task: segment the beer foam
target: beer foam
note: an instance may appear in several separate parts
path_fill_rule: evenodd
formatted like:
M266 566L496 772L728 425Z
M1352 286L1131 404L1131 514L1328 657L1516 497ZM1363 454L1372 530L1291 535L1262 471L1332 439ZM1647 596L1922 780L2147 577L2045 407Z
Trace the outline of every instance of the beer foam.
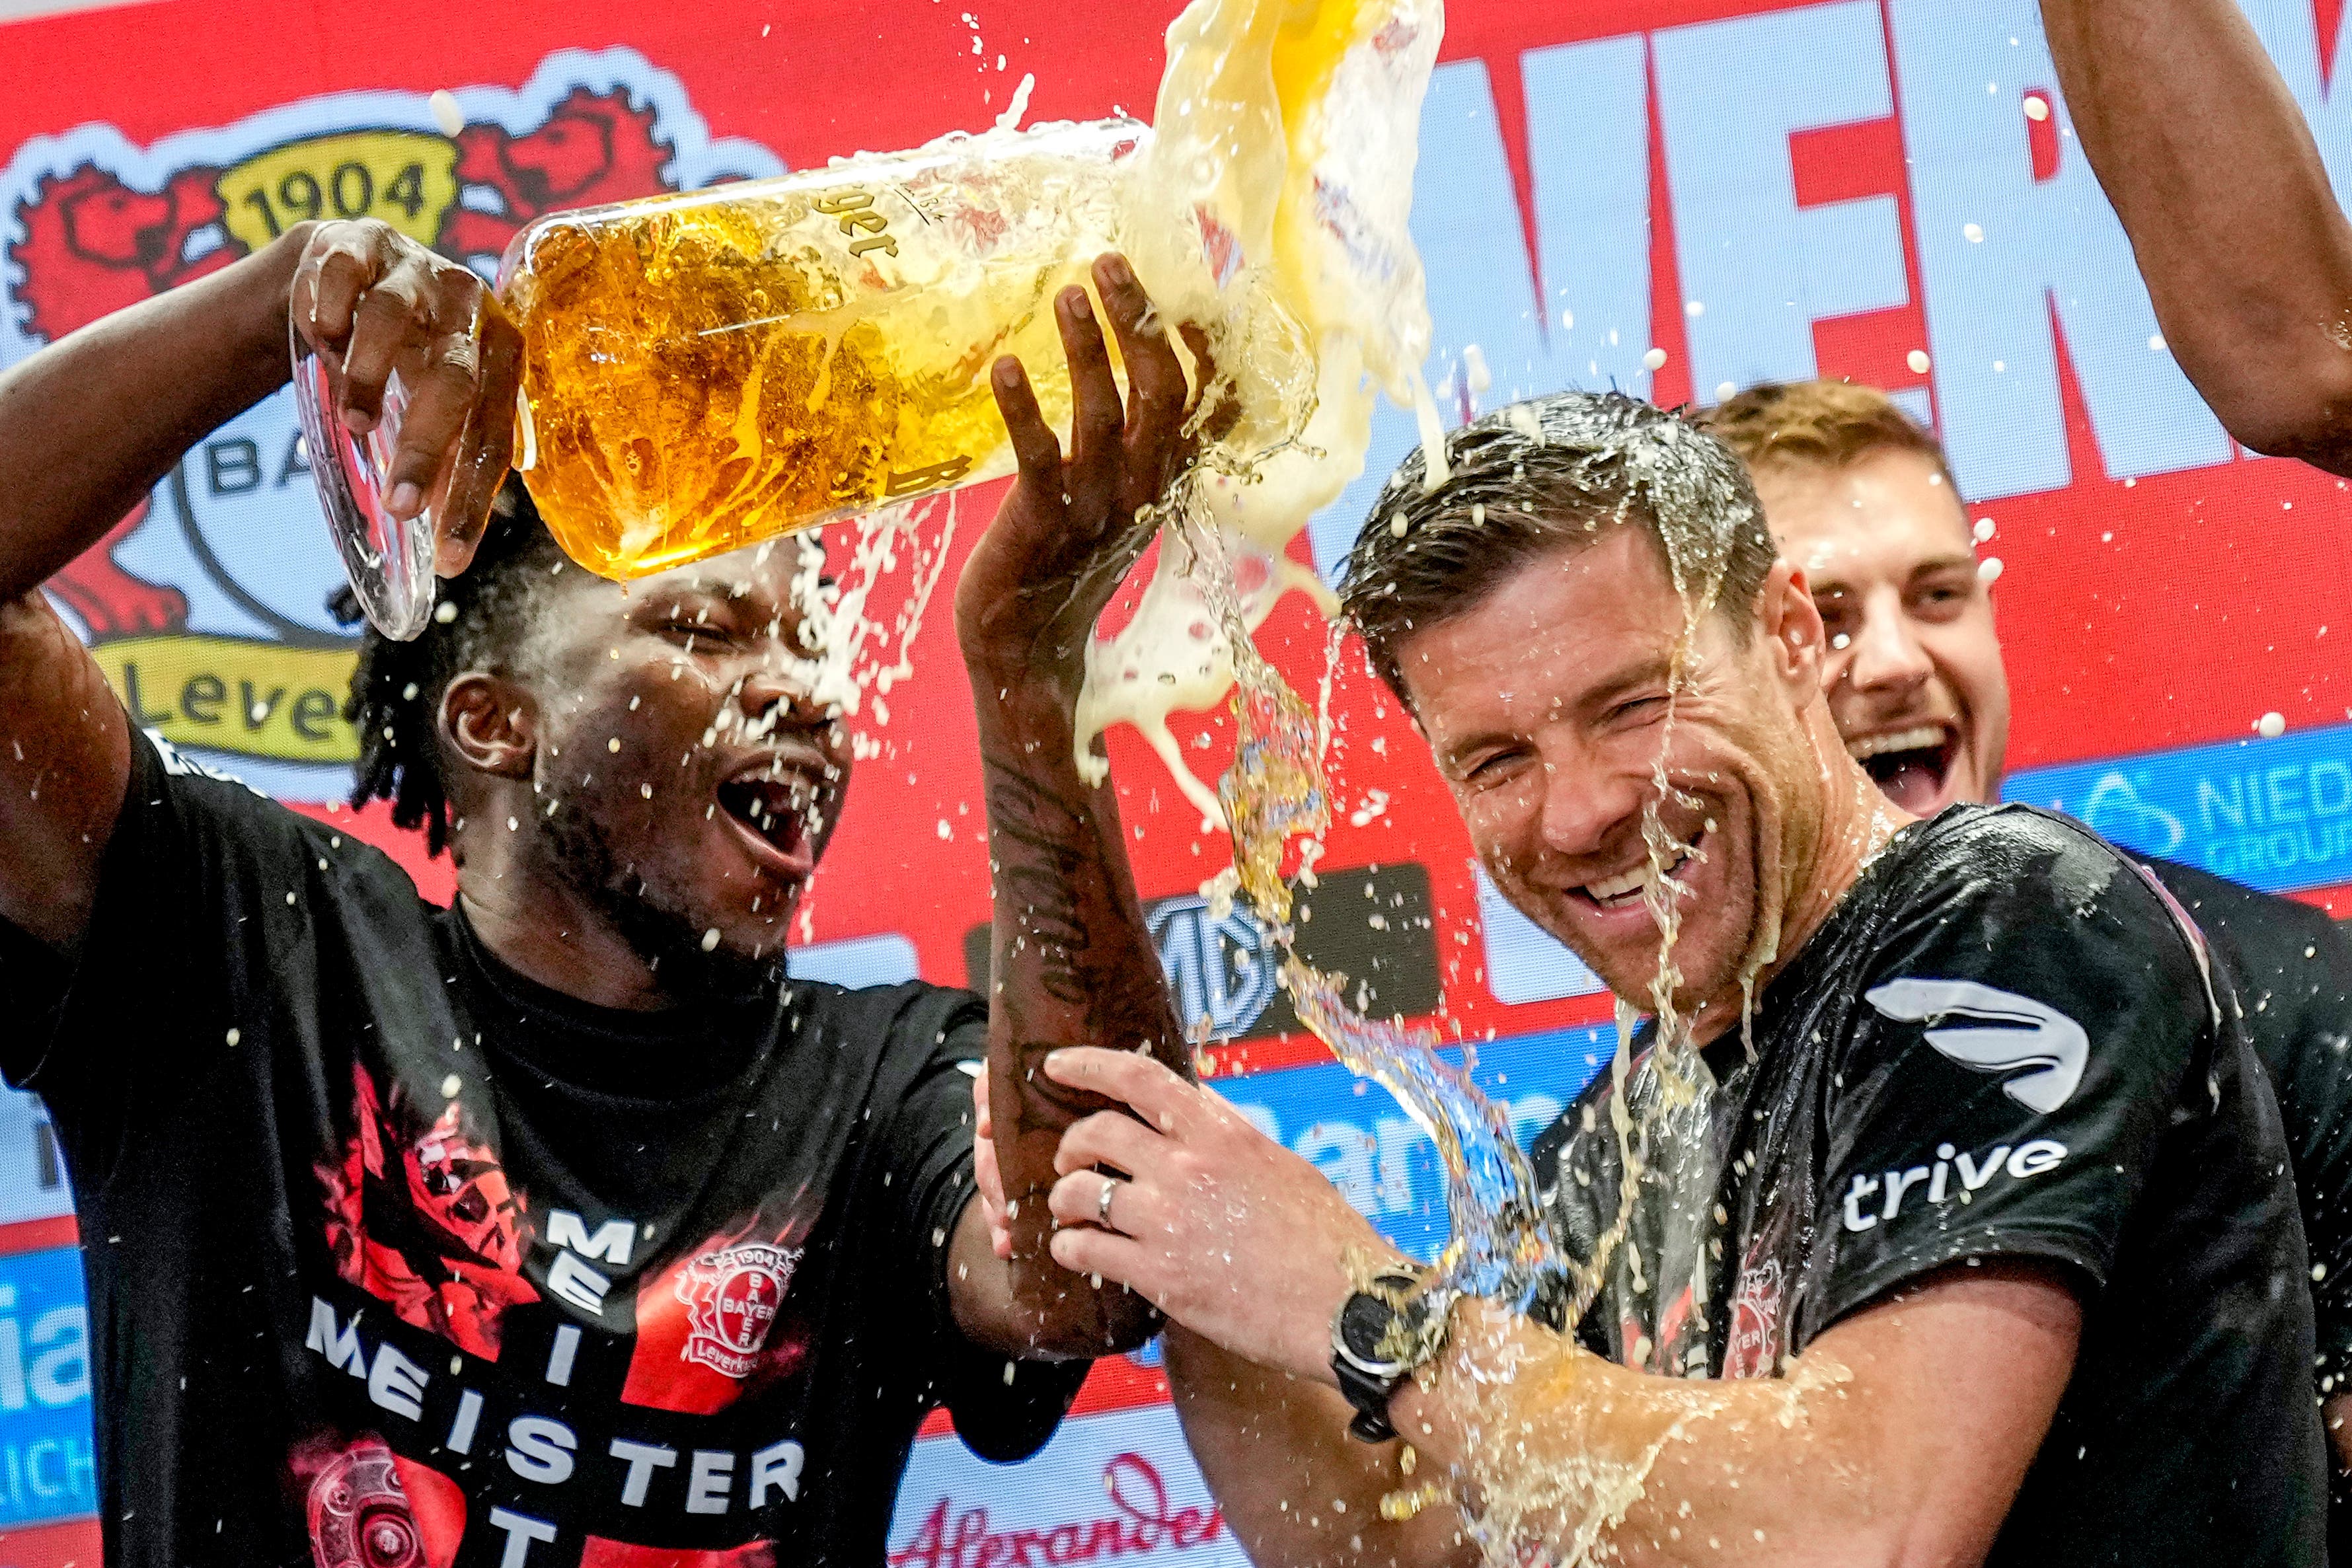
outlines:
M1287 557L1293 539L1362 471L1377 394L1415 410L1425 437L1440 437L1436 410L1420 373L1432 340L1422 268L1408 226L1421 106L1443 31L1443 0L1194 0L1171 26L1151 137L1137 157L1129 210L1160 219L1126 225L1126 251L1162 317L1204 326L1216 384L1236 421L1201 465L1190 501L1195 515L1215 528L1234 577L1240 632L1254 632L1286 591L1304 591L1328 616L1337 603L1312 571ZM1133 619L1116 636L1090 644L1075 739L1081 768L1094 781L1104 776L1092 740L1113 723L1132 724L1160 755L1203 817L1223 825L1226 810L1184 763L1167 727L1171 713L1211 709L1234 685L1234 639L1166 551Z

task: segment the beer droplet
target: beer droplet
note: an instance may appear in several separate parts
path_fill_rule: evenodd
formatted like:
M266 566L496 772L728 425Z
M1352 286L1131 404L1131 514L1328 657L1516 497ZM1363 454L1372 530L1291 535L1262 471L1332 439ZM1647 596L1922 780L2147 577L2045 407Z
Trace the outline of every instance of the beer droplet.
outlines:
M708 952L713 951L719 944L720 935L717 927L707 928L702 937L700 946L703 951Z
M428 104L436 124L446 137L456 138L463 131L466 122L464 113L454 94L446 89L438 89L430 95Z
M1925 374L1929 371L1931 363L1930 357L1924 350L1915 349L1906 355L1906 365L1916 374Z
M2264 713L2258 720L2255 727L2257 732L2263 738L2275 738L2283 735L2286 727L2283 714L2273 711Z
M1643 362L1646 368L1653 371L1663 369L1667 361L1668 356L1664 349L1653 347L1644 354Z
M230 1047L235 1047L240 1043L241 1038L241 1030L232 1027L226 1031L226 1043Z

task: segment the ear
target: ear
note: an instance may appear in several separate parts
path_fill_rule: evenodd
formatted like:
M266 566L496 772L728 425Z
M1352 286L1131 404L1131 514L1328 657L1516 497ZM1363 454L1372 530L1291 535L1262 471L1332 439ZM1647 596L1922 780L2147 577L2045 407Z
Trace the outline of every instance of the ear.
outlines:
M444 694L440 709L441 734L472 769L493 776L525 780L531 776L536 756L536 705L530 693L512 681L483 672L470 670L453 680Z
M1776 560L1759 591L1757 607L1758 630L1764 638L1774 675L1788 690L1792 699L1800 707L1819 694L1825 647L1825 629L1802 570L1783 559Z

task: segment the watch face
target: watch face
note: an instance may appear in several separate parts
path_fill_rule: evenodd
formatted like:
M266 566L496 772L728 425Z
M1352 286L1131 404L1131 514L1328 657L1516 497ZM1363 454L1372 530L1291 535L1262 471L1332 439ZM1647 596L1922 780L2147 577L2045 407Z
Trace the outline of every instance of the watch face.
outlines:
M1342 1308L1336 1325L1338 1347L1363 1370L1375 1375L1394 1375L1408 1369L1411 1361L1400 1355L1395 1330L1400 1310L1380 1295L1362 1291L1350 1296ZM1411 1276L1388 1276L1375 1283L1401 1292L1412 1289L1419 1282Z
M1381 1344L1394 1316L1394 1309L1375 1296L1360 1293L1351 1296L1343 1308L1339 1325L1341 1341L1353 1357L1367 1365L1382 1364L1387 1358L1381 1355Z

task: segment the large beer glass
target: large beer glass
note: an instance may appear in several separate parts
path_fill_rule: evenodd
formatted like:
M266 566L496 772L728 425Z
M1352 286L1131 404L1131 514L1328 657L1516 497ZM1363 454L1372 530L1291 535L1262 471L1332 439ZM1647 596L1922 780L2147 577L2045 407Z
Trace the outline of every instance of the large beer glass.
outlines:
M624 580L887 503L1008 474L1015 465L989 382L994 359L1010 352L1025 362L1046 418L1066 429L1071 398L1051 301L1106 249L1124 252L1161 313L1200 329L1213 358L1222 422L1208 463L1221 481L1187 494L1268 560L1361 468L1376 385L1437 434L1436 411L1419 378L1430 329L1407 219L1421 101L1443 27L1441 0L1192 0L1167 32L1168 57L1150 128L1125 120L951 135L908 152L859 158L781 178L545 217L517 235L504 259L496 299L521 340L520 408L473 413L515 422L514 462L562 548L593 571ZM431 615L433 523L390 520L383 480L404 400L395 385L370 437L352 439L334 419L339 368L298 340L296 382L322 500L363 606L384 632L414 636ZM1197 622L1168 589L1130 642Z
M1126 179L1150 130L1129 120L948 138L918 151L751 183L551 215L519 233L505 255L497 295L524 342L514 462L552 534L570 557L604 576L625 580L921 494L1011 474L1016 465L989 382L993 361L1010 352L1028 365L1045 417L1066 429L1071 396L1051 303L1102 252L1121 246ZM354 438L335 417L335 369L298 337L296 389L323 505L363 608L386 635L414 637L431 613L433 522L391 518L383 480L405 399L394 382L375 431Z

